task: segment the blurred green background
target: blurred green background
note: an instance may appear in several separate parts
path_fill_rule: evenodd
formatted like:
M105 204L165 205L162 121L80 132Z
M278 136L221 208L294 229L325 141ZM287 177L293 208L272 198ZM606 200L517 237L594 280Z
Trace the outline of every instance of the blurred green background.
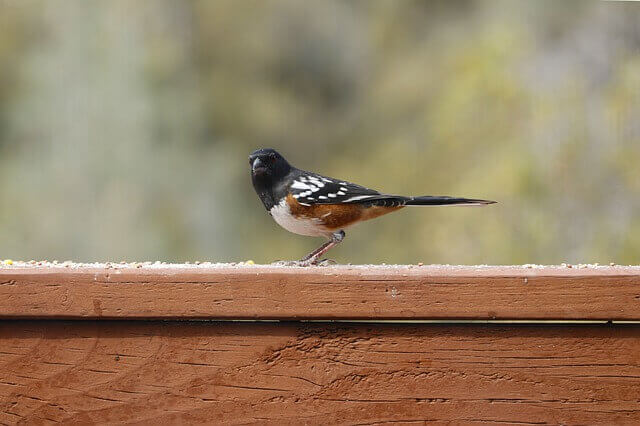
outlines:
M247 155L258 147L275 147L296 166L393 193L469 196L498 200L500 204L483 208L411 208L349 229L344 243L330 254L340 263L527 263L598 262L639 263L640 247L640 3L577 1L288 1L234 1L0 0L0 259L220 261L296 259L322 242L280 230L262 207L250 184Z

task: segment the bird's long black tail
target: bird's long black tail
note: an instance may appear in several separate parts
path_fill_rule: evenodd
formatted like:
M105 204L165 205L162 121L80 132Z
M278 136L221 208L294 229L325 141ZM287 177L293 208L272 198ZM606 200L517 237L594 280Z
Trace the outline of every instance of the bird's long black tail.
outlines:
M444 196L419 196L417 197L407 197L408 199L405 204L408 206L414 205L418 206L441 205L475 205L477 206L497 203L494 201L486 200Z
M492 204L496 203L495 201L444 196L424 196L412 197L380 194L367 197L354 202L361 204L372 206L389 207L416 206L458 205L477 206Z

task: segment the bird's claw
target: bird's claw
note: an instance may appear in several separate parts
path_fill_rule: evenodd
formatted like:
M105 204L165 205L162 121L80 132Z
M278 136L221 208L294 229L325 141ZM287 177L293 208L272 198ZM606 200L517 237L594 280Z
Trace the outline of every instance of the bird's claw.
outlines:
M279 260L271 263L273 264L271 265L278 266L300 266L300 261L293 261Z
M272 265L279 266L307 267L312 266L318 266L323 267L337 264L336 260L328 259L315 260L311 259L301 259L303 260L291 261L279 260L272 263Z

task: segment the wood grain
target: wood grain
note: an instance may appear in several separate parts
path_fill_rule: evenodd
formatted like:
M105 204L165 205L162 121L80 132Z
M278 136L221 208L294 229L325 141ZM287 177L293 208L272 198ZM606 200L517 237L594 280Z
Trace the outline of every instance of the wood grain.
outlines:
M420 424L428 420L440 424L579 424L640 425L640 327L631 326L538 326L358 324L102 321L0 321L0 424L187 424Z
M256 266L244 267L107 269L103 268L0 268L0 318L111 319L353 319L381 320L450 319L559 320L640 320L640 267L620 267L588 269L503 267L356 267L294 268Z

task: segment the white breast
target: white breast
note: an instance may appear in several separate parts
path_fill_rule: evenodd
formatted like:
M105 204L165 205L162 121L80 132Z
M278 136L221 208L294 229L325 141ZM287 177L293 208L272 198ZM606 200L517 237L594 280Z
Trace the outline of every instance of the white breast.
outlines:
M270 212L275 221L283 228L293 233L308 236L326 236L328 233L319 220L314 218L295 218L292 214L284 198L279 204L271 208Z

